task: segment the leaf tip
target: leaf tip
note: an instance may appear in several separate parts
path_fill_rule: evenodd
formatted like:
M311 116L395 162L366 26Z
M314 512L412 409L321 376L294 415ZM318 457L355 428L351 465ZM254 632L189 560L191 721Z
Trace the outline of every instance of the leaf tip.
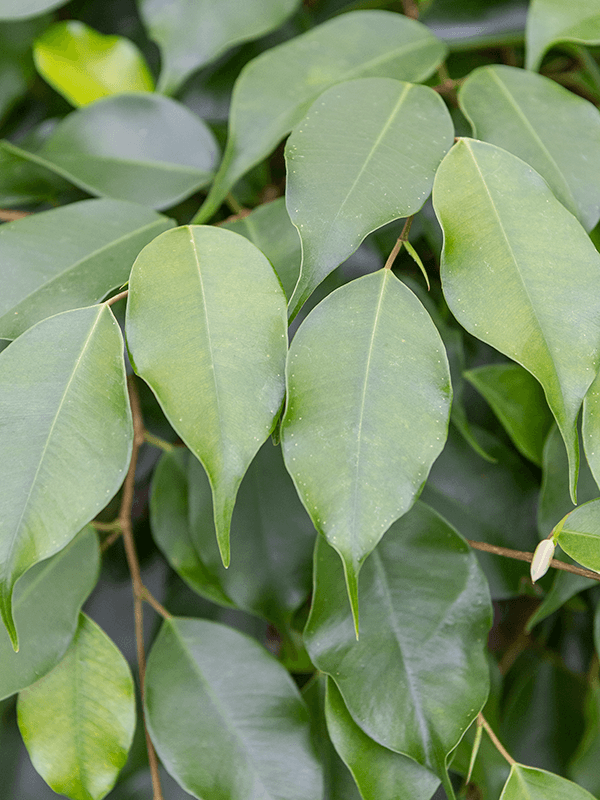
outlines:
M19 646L18 635L15 624L13 615L11 595L12 593L12 588L11 586L9 597L5 595L2 599L1 616L10 639L13 649L15 653L19 651Z
M359 613L358 590L358 574L359 570L358 565L348 562L343 558L344 572L345 574L347 590L351 608L354 625L356 640L359 641Z

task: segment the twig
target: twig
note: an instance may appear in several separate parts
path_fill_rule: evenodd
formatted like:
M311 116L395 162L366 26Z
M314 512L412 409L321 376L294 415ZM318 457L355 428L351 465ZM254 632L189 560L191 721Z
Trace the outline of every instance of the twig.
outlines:
M531 563L533 557L533 553L524 551L519 551L482 542L465 539L472 548L497 555ZM554 568L582 576L600 582L600 573L563 562L557 559L552 559L550 566Z
M419 16L419 9L416 0L401 0L404 15L410 18L417 20Z
M129 290L125 290L121 292L105 301L106 305L110 306L117 302L118 301L128 296L129 292Z
M145 677L146 663L144 645L143 614L143 598L149 599L150 594L143 584L133 536L131 515L134 501L135 473L139 450L144 441L144 428L140 403L134 376L130 375L127 380L132 413L134 433L131 461L123 486L122 500L118 518L122 533L129 570L131 575L134 600L134 608L136 643L141 696L143 702L145 691ZM153 800L164 800L160 779L157 756L146 725L144 710L142 709L143 721L153 789Z
M408 240L408 235L415 215L411 215L406 220L403 229L394 246L384 266L385 269L391 269L395 260L401 249L404 242Z
M32 212L28 212L16 210L4 209L0 209L0 221L10 222L15 221L24 217L31 215Z
M486 731L495 747L511 766L515 765L516 761L511 756L501 743L498 738L481 712L478 715L478 721Z
M166 452L170 452L174 450L176 446L173 444L153 434L149 430L144 430L144 438L145 442L158 448Z

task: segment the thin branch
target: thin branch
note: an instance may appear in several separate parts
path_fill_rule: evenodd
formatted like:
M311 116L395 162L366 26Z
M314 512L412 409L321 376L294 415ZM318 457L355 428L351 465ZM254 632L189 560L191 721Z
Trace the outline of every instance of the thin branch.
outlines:
M132 414L134 432L132 454L128 472L124 482L121 505L118 518L123 538L129 570L131 575L134 600L135 629L140 687L143 705L145 690L145 675L146 663L144 645L143 616L143 605L142 598L149 594L143 584L133 536L132 523L132 512L134 497L136 466L140 447L144 442L144 428L139 397L135 381L135 377L131 375L127 378ZM164 800L158 767L158 759L147 729L144 712L142 707L143 721L153 789L153 800Z
M0 209L0 221L7 222L15 221L24 217L31 215L32 212L27 212L18 210L4 209Z
M144 430L144 438L145 442L149 444L159 448L166 452L171 452L175 449L175 445L153 434L147 430Z
M172 616L162 604L150 593L148 589L144 585L143 590L143 595L142 599L149 603L159 615L163 617L163 619L168 620L172 619Z
M403 229L394 246L384 266L385 269L391 269L395 260L399 253L404 242L408 240L408 235L414 218L413 214L406 219Z
M120 524L118 520L114 520L108 523L97 521L93 521L90 523L92 527L101 532L112 533L110 532L119 531L120 533Z
M419 8L416 0L401 0L404 15L412 19L417 20L419 16Z
M117 302L118 301L128 296L129 292L129 290L125 290L121 292L105 301L106 305L110 306Z
M478 721L486 731L495 747L499 752L511 766L515 765L517 763L510 755L501 743L498 738L481 712L478 715Z
M466 541L472 548L497 555L531 563L533 557L533 553L524 551L519 551L482 542L475 541L467 539ZM600 573L563 562L557 559L552 559L550 566L554 568L582 576L600 582Z

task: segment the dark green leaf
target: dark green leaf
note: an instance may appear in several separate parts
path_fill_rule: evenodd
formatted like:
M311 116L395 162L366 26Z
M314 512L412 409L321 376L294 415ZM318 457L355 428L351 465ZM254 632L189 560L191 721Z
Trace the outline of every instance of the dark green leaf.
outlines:
M310 741L308 714L295 685L284 668L255 641L229 628L206 620L175 618L165 622L149 656L146 677L146 712L150 734L165 767L187 792L203 800L321 800L323 789L321 771Z
M580 592L593 586L596 582L591 579L557 569L550 589L536 610L528 620L526 626L527 632L531 631L534 627L561 607L573 597ZM560 556L557 551L555 557Z
M600 3L596 0L573 0L567 4L560 0L531 0L528 12L526 31L526 68L533 70L538 69L546 51L558 42L573 42L587 44L600 44Z
M585 719L586 725L583 737L569 766L569 775L579 784L597 797L600 793L600 773L598 766L600 759L600 683L597 678L590 682L585 703Z
M34 74L33 62L30 53L32 43L35 38L44 28L47 23L46 18L42 19L0 24L0 74L2 78L0 82L0 120L12 108L14 104L25 91ZM0 8L0 18L2 13Z

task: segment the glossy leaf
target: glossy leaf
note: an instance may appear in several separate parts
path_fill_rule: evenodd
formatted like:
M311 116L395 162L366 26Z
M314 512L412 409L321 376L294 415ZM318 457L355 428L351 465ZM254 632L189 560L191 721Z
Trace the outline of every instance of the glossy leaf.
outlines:
M189 451L181 449L164 455L156 469L151 500L151 524L155 540L174 570L198 593L217 603L241 608L261 616L284 628L289 624L293 614L308 596L310 588L312 555L315 533L311 522L300 502L292 482L284 467L280 450L267 441L253 460L240 487L232 520L231 536L232 562L227 571L222 565L216 541L210 485L204 469Z
M600 498L579 506L569 514L561 528L556 541L565 552L585 567L600 572Z
M0 521L0 609L14 646L17 642L11 599L15 581L33 565L59 551L71 541L77 532L109 502L122 484L131 454L132 426L125 382L122 339L118 325L108 306L102 305L62 313L39 323L20 337L0 354L0 382L3 388L0 404L0 483L2 490Z
M325 710L329 732L338 752L353 774L364 800L430 800L440 781L427 770L408 757L387 749L368 737L352 718L336 685L332 679L328 678Z
M364 566L361 575L361 637L356 642L350 610L345 600L343 571L333 552L323 540L318 540L315 555L315 586L312 609L305 631L305 642L314 665L334 679L351 715L369 737L389 749L409 756L444 779L447 754L455 747L487 699L488 676L484 647L491 616L488 588L473 553L446 521L420 502L407 515L393 525Z
M37 214L0 226L0 280L4 288L0 300L0 337L15 338L32 325L44 318L62 311L95 303L102 299L112 290L120 287L127 282L132 264L141 249L158 234L174 225L173 221L146 208L121 201L94 198Z
M217 5L207 0L140 0L139 9L150 36L160 47L162 65L158 89L168 94L174 93L193 72L216 59L223 53L236 45L260 37L281 25L299 7L299 0L246 0L241 4L234 0L220 0Z
M35 768L54 791L74 800L100 800L111 790L125 761L132 742L136 721L134 686L130 670L123 656L111 640L91 619L81 614L77 632L66 654L55 669L35 684L20 693L18 703L18 720L21 733Z
M210 182L218 151L214 136L206 125L184 106L168 98L147 93L136 93L105 98L73 112L60 122L46 143L34 153L4 141L3 146L6 151L54 173L90 194L135 202L154 208L168 208Z
M214 227L184 226L160 235L141 252L132 269L126 323L128 346L137 372L151 386L172 426L204 466L211 482L217 538L224 565L229 565L229 527L238 487L253 457L272 430L283 399L287 335L285 297L278 280L265 256L242 236Z
M568 780L552 773L515 763L511 768L511 772L499 800L595 800L590 793Z
M425 26L402 15L380 10L370 10L342 14L283 44L270 49L246 65L235 84L232 100L227 147L222 162L206 202L194 221L205 222L212 216L237 180L268 155L304 116L311 104L328 88L344 81L362 77L387 77L416 82L426 79L443 60L447 49Z
M595 378L590 386L584 399L582 428L584 449L588 464L594 477L596 484L600 491L600 378L597 374Z
M323 789L321 771L311 744L307 711L290 676L282 666L255 641L232 629L206 620L175 618L165 622L149 656L146 677L146 714L151 737L164 766L186 791L203 800L321 800Z
M281 431L284 460L315 526L342 558L354 617L358 626L358 576L361 566L391 524L411 507L446 439L451 397L449 367L438 331L418 300L389 270L381 270L344 285L321 302L304 321L293 340L287 364L287 405Z
M556 196L580 221L589 232L600 219L600 113L592 103L565 89L553 80L525 70L503 65L490 65L474 70L460 89L459 97L461 108L471 123L474 136L508 150L528 163L544 178Z
M544 443L553 421L541 387L531 374L515 363L505 364L490 364L465 372L464 376L483 396L490 405L518 450L528 459L541 466Z
M0 7L0 20L11 20L24 19L40 15L45 12L50 11L65 4L66 0L2 0Z
M223 223L222 227L240 234L252 241L268 258L279 278L287 298L291 297L299 275L301 259L301 243L296 229L289 218L284 198L279 198L274 201L260 205L243 218Z
M549 48L560 42L571 42L587 44L600 44L600 2L596 0L575 0L567 5L561 0L531 0L528 11L526 33L526 68L532 70L538 70L543 57Z
M524 366L539 380L564 439L569 458L571 494L575 502L579 455L576 421L583 400L600 362L600 256L577 221L553 196L543 179L521 160L494 145L462 138L442 161L434 185L434 206L445 235L441 271L445 299L455 317L466 330Z
M15 653L6 635L0 636L0 698L5 698L27 687L49 672L61 659L70 643L77 628L81 606L94 587L98 578L100 559L97 536L91 527L87 527L60 552L29 570L16 584L14 598L14 613L19 634L20 650Z
M302 263L299 281L290 302L290 317L294 316L320 282L359 246L368 233L395 219L412 215L419 210L431 192L436 169L453 142L454 130L451 118L443 101L432 89L387 78L362 78L332 87L321 95L291 134L285 150L287 168L286 203L291 220L298 229L302 243Z
M76 20L69 20L51 25L34 44L33 53L36 67L41 76L73 105L82 106L104 97L124 92L153 91L154 83L144 58L134 43L125 37L103 34Z

